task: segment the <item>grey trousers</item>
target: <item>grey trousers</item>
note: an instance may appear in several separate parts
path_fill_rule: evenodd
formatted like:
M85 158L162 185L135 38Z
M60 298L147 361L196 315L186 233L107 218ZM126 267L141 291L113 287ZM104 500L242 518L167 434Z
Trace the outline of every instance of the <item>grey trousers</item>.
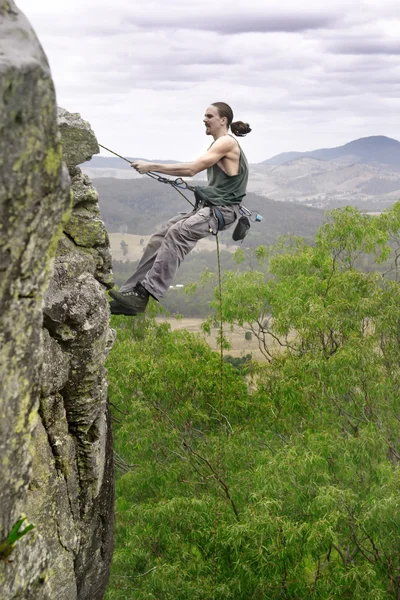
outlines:
M139 281L150 294L158 300L164 296L170 285L180 264L184 258L195 246L199 240L211 235L217 230L217 220L208 206L183 214L181 213L171 219L157 232L151 237L140 260L135 272L121 286L120 291L130 291ZM219 207L225 221L225 230L233 224L237 217L238 206Z

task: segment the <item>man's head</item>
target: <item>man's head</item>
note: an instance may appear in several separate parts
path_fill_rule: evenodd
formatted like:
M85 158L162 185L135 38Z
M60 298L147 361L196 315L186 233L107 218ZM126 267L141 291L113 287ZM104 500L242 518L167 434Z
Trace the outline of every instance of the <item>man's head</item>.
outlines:
M211 135L215 138L225 135L228 131L230 123L226 114L222 114L217 106L224 103L217 103L215 104L211 104L207 109L204 116L204 121L206 128L206 135Z
M233 133L241 138L251 131L251 129L248 124L241 121L233 122L233 112L230 106L223 102L215 102L208 107L205 114L204 121L206 128L206 134L211 135L216 139L228 133L229 127Z

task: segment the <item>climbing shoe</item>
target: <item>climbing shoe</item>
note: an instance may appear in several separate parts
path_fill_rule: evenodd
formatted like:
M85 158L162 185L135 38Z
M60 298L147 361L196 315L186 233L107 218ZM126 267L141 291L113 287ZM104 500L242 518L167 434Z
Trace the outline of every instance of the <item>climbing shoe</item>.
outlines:
M133 316L138 315L136 311L125 307L115 300L111 300L109 304L110 311L112 315L120 315Z
M115 306L115 310L121 310L125 308L126 312L113 312L113 307L110 302L110 307L112 314L125 314L134 315L145 311L147 306L150 294L142 285L141 283L137 283L132 290L120 292L115 290L110 290L110 294L120 307Z

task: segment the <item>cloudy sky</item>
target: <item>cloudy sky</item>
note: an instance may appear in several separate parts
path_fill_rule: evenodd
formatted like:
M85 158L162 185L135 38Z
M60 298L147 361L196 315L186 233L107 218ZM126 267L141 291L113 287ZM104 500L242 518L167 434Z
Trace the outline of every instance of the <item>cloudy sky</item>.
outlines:
M210 102L225 101L233 107L235 119L249 122L253 131L241 142L250 161L259 162L279 152L337 146L362 136L385 135L400 140L400 0L303 0L168 0L112 0L15 0L32 23L48 57L56 87L58 104L72 112L78 112L91 123L100 143L124 155L163 159L190 160L205 151L209 141L204 135L203 114Z

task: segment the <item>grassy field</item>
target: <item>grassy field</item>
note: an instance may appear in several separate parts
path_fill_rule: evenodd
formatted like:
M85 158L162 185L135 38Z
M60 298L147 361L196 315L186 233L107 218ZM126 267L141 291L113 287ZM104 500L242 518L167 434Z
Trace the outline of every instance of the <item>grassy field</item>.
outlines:
M109 236L112 255L114 260L123 261L136 261L142 256L143 251L151 236L147 235L137 235L125 233L110 233ZM193 252L207 251L214 252L216 248L214 236L200 241L196 246ZM125 241L128 246L128 252L124 257L121 247L121 241ZM226 244L222 244L222 249L234 252L237 248L234 246L227 246Z
M235 357L245 356L247 354L252 354L253 358L257 360L265 360L265 358L259 349L257 340L253 335L251 340L245 340L246 329L241 327L237 327L231 332L228 327L224 327L224 331L231 344L231 349L223 351L225 355L229 354ZM196 333L202 333L201 326L203 319L197 318L184 318L180 319L170 318L160 318L156 321L161 322L169 321L172 330L186 329L191 332ZM216 339L219 331L216 327L209 335L203 334L205 339L213 349L217 350L217 343Z

